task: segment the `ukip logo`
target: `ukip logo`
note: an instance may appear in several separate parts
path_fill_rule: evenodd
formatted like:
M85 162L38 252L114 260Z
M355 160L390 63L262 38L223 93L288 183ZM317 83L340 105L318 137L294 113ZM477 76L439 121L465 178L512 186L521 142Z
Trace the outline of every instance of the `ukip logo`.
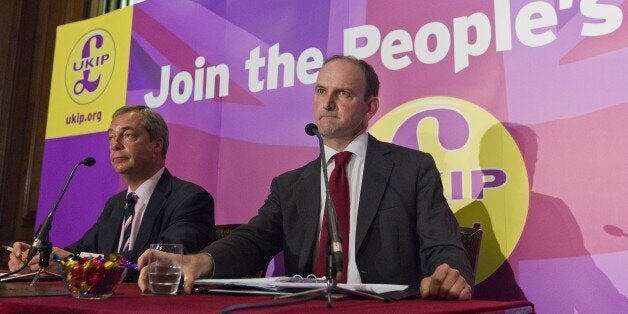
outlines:
M484 231L475 282L481 282L497 270L513 251L521 235L526 220L529 200L529 185L525 164L519 148L506 128L492 115L481 107L467 101L450 97L428 97L414 100L401 105L387 113L372 126L369 132L381 140L391 142L430 153L434 158L440 172L445 196L460 225L469 226L476 222L480 222Z
M84 35L77 41L69 55L65 73L65 77L66 89L70 97L78 104L87 104L91 103L101 96L110 81L113 71L115 63L115 44L112 37L106 30L101 29L97 29L89 32Z

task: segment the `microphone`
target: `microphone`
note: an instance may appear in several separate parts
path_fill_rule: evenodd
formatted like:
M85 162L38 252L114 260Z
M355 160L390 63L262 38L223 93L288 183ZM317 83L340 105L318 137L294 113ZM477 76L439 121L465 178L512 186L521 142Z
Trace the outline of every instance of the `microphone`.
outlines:
M42 245L46 243L43 242L48 242L48 236L54 214L61 200L67 189L70 182L79 166L82 165L89 167L93 166L97 161L92 157L87 157L75 165L72 170L62 189L61 193L54 204L44 221L39 227L37 231L35 236L34 241L29 250L27 260L30 261L37 253Z
M328 173L325 159L323 139L318 130L318 127L313 123L308 123L305 127L305 131L307 135L312 136L316 135L319 141L320 157L322 170L324 175L325 191L326 201L325 201L328 218L328 225L327 225L330 244L331 259L327 259L332 263L328 265L328 269L331 268L331 274L328 274L337 282L340 278L343 267L342 254L342 246L338 228L338 222L333 201L330 195Z
M96 161L93 157L88 157L81 161L81 163L88 167L95 165Z
M306 134L310 136L314 136L315 134L319 134L318 132L318 128L315 123L310 123L305 126L305 130Z

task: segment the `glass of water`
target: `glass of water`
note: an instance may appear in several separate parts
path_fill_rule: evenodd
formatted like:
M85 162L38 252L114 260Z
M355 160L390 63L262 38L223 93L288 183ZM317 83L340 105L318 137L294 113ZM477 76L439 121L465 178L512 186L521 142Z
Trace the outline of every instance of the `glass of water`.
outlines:
M150 245L150 250L148 267L149 275L149 285L150 289L153 294L176 294L181 277L182 257L183 247L182 249L182 244L175 244L155 243Z

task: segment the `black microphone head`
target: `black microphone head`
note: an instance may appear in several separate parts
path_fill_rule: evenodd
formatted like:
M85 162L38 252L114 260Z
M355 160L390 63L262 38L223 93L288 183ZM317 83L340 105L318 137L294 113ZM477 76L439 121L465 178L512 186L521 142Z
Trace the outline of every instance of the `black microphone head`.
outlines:
M96 161L93 157L87 157L81 162L86 166L90 167L94 165L95 165Z
M318 128L316 124L312 123L308 123L305 127L305 131L307 135L312 136L313 136L318 132Z

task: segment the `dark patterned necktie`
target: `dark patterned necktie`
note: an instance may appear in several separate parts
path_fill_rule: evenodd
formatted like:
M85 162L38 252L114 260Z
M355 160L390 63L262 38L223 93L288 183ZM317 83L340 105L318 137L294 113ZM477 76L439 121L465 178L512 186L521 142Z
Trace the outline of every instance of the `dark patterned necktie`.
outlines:
M134 214L134 209L138 196L132 192L127 195L126 200L124 211L123 228L124 232L123 239L119 252L121 252L129 250L131 242L130 238L133 218Z
M335 161L335 167L330 176L329 181L329 187L338 220L338 226L342 244L342 254L343 258L341 278L339 282L346 283L347 279L348 251L350 215L349 185L346 170L346 166L351 157L352 152L341 152L336 154L332 157ZM325 276L327 267L328 234L327 225L328 218L326 209L321 227L321 233L316 263L315 274L319 277Z

